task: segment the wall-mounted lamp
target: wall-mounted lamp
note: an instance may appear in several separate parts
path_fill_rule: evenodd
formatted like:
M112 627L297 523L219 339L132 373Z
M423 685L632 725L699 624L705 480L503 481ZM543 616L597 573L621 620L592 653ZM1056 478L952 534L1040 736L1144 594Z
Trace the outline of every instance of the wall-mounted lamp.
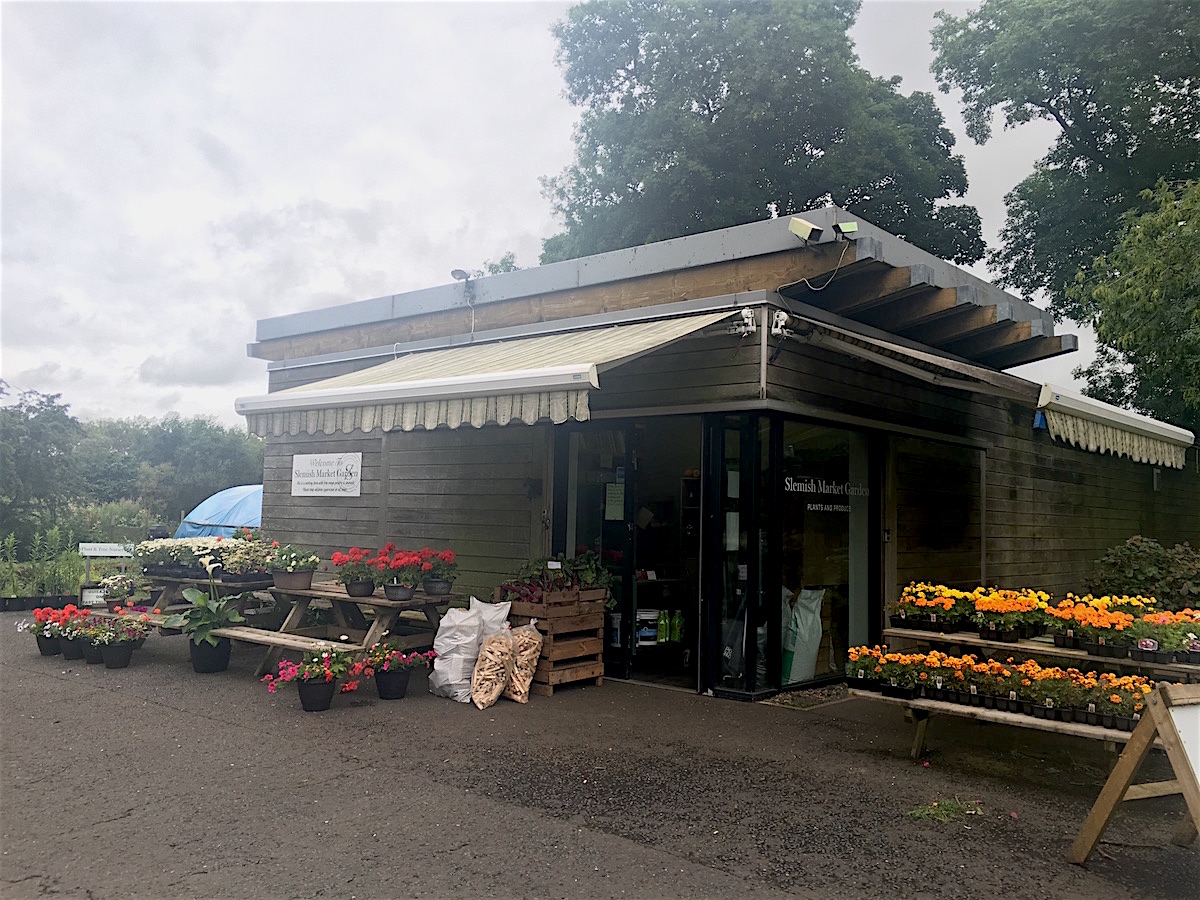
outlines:
M834 223L833 229L838 236L848 240L856 239L858 231L858 222L850 222Z
M771 335L778 337L788 337L792 334L786 327L790 321L790 317L784 310L776 310L773 315L771 327Z
M819 240L823 232L823 228L798 217L791 217L788 230L805 242L814 242Z
M736 333L744 336L755 333L757 329L757 321L755 311L751 308L747 307L740 310L741 324L730 325L728 329L727 333L732 334Z
M454 279L461 281L470 281L470 274L466 271L459 268L455 268L450 273Z

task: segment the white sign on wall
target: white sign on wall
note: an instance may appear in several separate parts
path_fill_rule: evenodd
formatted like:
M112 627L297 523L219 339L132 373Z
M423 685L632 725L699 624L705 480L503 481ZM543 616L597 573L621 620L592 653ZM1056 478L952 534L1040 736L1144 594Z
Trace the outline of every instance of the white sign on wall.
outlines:
M360 497L361 480L362 452L356 453L293 455L291 496L333 496Z

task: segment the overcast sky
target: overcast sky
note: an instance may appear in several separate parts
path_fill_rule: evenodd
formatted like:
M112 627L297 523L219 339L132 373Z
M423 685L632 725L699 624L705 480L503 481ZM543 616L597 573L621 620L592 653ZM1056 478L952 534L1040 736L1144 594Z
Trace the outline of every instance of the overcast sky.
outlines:
M536 265L541 239L559 230L537 181L570 163L576 110L564 100L549 29L568 7L560 3L2 3L2 294L0 298L0 376L15 388L60 394L79 418L210 414L229 426L245 423L233 410L234 397L266 391L265 362L245 356L257 319L445 283L452 268L476 268L512 249L522 267ZM935 9L967 12L969 4L866 0L853 34L862 64L876 76L903 75L902 91L933 91L965 157L971 192L991 244L1004 221L1003 195L1029 172L1055 135L1047 124L1000 132L982 149L965 138L956 96L935 93L928 36ZM1083 353L1013 371L1031 379L1067 384Z

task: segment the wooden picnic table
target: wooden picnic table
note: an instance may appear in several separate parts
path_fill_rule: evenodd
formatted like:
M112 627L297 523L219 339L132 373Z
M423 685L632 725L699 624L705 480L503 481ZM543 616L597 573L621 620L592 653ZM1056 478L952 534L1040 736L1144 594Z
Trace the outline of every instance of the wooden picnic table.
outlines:
M270 592L278 602L291 605L278 632L241 625L214 629L216 635L267 646L267 650L256 674L261 675L274 670L284 650L312 651L331 644L349 650L364 650L386 637L400 647L408 650L430 648L440 622L440 607L455 601L455 595L428 595L419 590L411 600L392 601L379 594L363 597L350 597L342 585L318 584L303 590L271 588ZM305 626L305 617L315 600L327 603L332 611L334 625ZM400 618L405 613L418 613L415 617Z
M209 578L182 578L154 576L148 579L151 587L162 587L163 593L156 605L163 608L176 603L183 602L183 590L188 587L193 587L207 594L210 588ZM250 580L226 582L218 579L214 582L219 596L228 596L241 593L268 590L273 584L273 578L267 574L264 578Z

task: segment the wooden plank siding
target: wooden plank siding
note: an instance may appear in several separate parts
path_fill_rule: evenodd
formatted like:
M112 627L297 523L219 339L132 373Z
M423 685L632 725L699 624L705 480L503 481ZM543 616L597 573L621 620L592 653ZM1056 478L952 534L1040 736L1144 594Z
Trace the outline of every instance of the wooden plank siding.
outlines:
M1039 587L1061 596L1067 591L1081 591L1097 557L1132 535L1143 534L1165 544L1200 541L1200 477L1195 449L1189 451L1185 470L1160 469L1158 492L1153 491L1154 466L1072 447L1033 429L1033 405L933 386L873 364L805 345L785 346L768 370L768 397L873 419L885 433L890 425L920 429L986 448L986 514L983 522L987 583L1010 587ZM909 580L937 581L958 586L973 586L979 577L979 469L965 461L979 451L940 442L892 435L895 454L895 583L884 584L885 600L894 599ZM923 538L930 524L946 513L964 526L957 548L932 546ZM970 496L954 497L959 487Z
M445 429L335 436L299 436L269 439L265 450L263 529L274 538L310 546L327 561L333 551L354 546L378 548L389 540L408 549L453 547L461 563L455 592L490 596L493 587L528 558L547 554L549 544L541 513L549 503L549 455L551 436L550 427L516 424L504 427ZM294 497L290 496L291 454L354 452L363 452L362 492L359 498ZM322 569L334 571L326 562Z
M843 272L856 261L856 245L822 244L588 286L476 305L474 312L474 330L481 331L652 306L760 290L769 290L832 272L840 261ZM471 312L465 304L460 308L263 341L254 346L252 355L267 360L284 360L463 334L471 330Z

